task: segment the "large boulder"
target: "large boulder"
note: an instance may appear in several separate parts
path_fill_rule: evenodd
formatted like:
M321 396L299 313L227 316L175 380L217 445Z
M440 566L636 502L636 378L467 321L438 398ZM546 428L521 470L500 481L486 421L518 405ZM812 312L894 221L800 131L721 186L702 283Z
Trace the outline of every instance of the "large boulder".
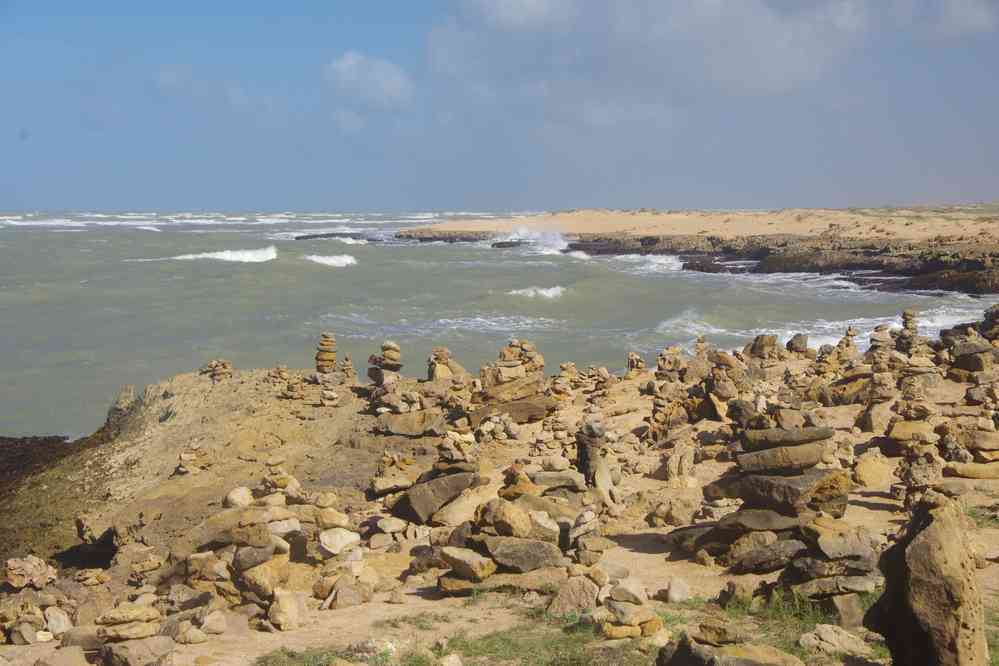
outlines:
M823 443L812 443L797 446L777 447L742 454L738 456L737 461L740 468L745 472L755 473L760 472L792 472L813 467L822 460L826 448Z
M912 518L897 541L882 555L880 567L885 577L885 591L865 617L865 625L884 635L895 666L914 666L928 664L939 666L985 666L989 661L985 630L982 597L976 581L974 553L969 538L972 527L958 504L930 491L914 509Z
M438 477L429 481L415 485L405 492L392 509L394 515L407 521L422 524L426 523L440 508L455 498L464 490L475 484L479 479L477 474L469 472L462 472Z
M748 451L757 451L777 447L796 446L824 440L834 436L835 432L832 428L824 427L805 427L789 429L772 428L744 431L744 448Z
M486 536L481 539L490 556L502 567L516 572L523 573L546 567L555 567L564 565L564 557L557 545L544 541L512 537L494 537Z
M744 508L759 508L770 509L788 515L797 515L809 509L824 511L836 517L841 517L845 511L851 486L850 474L844 470L827 470L812 468L797 476L753 475L725 476L704 487L703 492L705 498L709 500L728 498L744 500Z

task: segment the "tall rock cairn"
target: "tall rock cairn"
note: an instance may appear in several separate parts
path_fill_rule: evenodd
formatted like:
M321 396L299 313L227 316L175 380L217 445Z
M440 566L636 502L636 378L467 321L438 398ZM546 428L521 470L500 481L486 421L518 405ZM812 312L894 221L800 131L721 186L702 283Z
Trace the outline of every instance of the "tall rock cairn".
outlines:
M327 331L322 333L317 348L315 359L316 373L327 374L332 373L336 370L337 362L337 346L335 337L333 333Z

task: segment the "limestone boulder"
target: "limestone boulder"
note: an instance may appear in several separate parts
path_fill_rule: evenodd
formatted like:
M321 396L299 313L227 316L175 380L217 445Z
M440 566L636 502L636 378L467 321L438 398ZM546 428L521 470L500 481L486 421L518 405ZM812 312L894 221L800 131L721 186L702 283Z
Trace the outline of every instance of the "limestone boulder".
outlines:
M497 569L496 562L470 549L454 547L443 547L440 554L451 568L454 575L464 580L480 582L492 575Z
M591 579L585 576L574 576L562 583L548 607L548 613L556 617L561 617L571 614L579 614L596 607L599 588Z
M420 524L426 524L432 516L446 504L457 497L464 490L476 484L479 480L478 474L469 472L462 472L438 477L409 488L392 508L393 514L401 519Z
M540 540L511 537L487 537L481 539L490 556L502 567L520 573L530 572L540 568L560 566L565 561L562 552L555 544Z
M820 441L832 438L836 432L831 428L825 427L805 427L789 429L773 428L754 430L748 430L743 434L744 446L747 451L757 451L777 447L796 446Z
M885 578L885 591L865 617L865 625L884 636L896 666L914 666L931 663L940 666L984 666L989 663L982 597L977 581L974 551L968 535L974 532L959 504L930 491L915 508L911 519L898 540L882 554L880 566Z

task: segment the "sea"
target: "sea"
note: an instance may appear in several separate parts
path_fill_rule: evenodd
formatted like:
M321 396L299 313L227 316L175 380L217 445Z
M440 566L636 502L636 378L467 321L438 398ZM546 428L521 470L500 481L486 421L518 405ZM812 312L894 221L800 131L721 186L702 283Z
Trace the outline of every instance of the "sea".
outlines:
M595 256L567 251L567 242L559 233L521 230L508 235L523 244L498 250L488 242L444 244L397 240L400 229L458 219L508 218L512 212L136 212L0 213L0 435L87 435L102 424L107 409L122 385L144 386L174 374L194 371L213 358L227 358L238 368L285 366L310 368L320 332L334 331L341 354L349 354L362 376L368 358L388 338L401 344L405 375L424 376L431 348L443 344L471 371L494 358L500 347L512 337L536 342L552 374L564 360L622 370L628 351L640 351L653 366L657 351L668 345L690 346L700 334L721 348L738 348L760 333L776 333L783 341L796 333L809 334L812 345L835 343L850 325L861 332L860 342L878 324L900 325L900 311L917 308L924 335L977 318L998 299L943 292L901 293L869 290L843 275L783 274L707 274L683 271L675 256Z

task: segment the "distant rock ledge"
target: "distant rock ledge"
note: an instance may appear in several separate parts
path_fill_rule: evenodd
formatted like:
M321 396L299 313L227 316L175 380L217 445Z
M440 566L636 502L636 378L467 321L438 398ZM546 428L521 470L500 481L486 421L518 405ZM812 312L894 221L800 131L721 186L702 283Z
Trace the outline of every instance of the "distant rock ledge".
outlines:
M977 295L999 293L999 248L989 244L979 246L944 244L932 241L852 239L835 237L772 234L724 238L708 235L645 235L621 233L601 234L565 234L568 244L564 252L582 251L592 255L678 255L683 261L683 269L713 273L749 272L762 274L796 272L828 274L841 273L865 286L888 291L924 290L954 291ZM496 240L493 247L506 247L507 235L498 231L438 229L428 227L402 230L396 234L397 238L422 242L466 243ZM723 262L755 260L753 267L730 266Z

